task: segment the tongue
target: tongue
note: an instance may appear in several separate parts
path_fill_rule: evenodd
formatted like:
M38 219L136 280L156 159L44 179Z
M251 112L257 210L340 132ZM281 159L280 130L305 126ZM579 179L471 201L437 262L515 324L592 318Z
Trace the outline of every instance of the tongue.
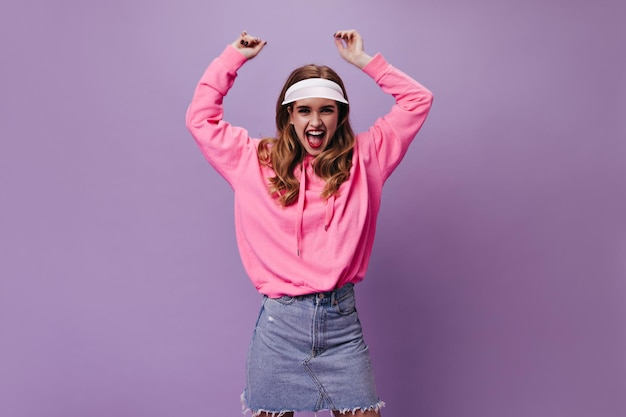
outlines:
M307 135L307 140L309 145L313 148L317 148L321 146L323 141L323 136L317 136Z

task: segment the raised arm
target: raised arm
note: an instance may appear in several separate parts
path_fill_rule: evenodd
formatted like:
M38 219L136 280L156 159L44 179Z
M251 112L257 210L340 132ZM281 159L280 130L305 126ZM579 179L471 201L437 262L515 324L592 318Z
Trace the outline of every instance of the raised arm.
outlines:
M384 92L393 96L396 102L388 114L378 119L372 127L366 133L359 135L359 139L365 148L373 144L383 178L388 178L404 156L411 142L422 126L427 116L433 101L433 96L431 92L415 80L391 65L379 53L372 57L365 53L362 38L356 30L344 30L334 33L335 43L341 56L347 61L361 69L367 74L374 79Z
M225 48L221 55L214 59L204 73L197 86L186 115L186 125L206 158L211 164L229 183L233 185L239 164L245 152L251 147L249 135L245 129L233 126L223 120L223 98L232 86L237 75L237 71L246 61L255 57L263 48L267 42L243 32L238 38Z

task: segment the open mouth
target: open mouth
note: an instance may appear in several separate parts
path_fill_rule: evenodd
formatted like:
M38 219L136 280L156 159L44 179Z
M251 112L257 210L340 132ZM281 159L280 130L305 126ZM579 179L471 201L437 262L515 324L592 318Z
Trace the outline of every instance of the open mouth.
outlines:
M306 138L308 143L311 148L316 149L322 146L324 137L325 135L325 131L321 130L312 130L306 132Z

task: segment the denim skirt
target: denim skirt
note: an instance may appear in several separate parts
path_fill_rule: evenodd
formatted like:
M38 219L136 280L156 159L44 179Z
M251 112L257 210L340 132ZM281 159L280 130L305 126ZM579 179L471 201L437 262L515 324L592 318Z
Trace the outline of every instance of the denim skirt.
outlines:
M291 411L303 411L336 410L342 413L380 409L385 404L377 397L368 348L363 339L361 326L356 310L353 283L334 291L293 297L269 298L265 296L255 328L248 356L246 387L242 395L244 411L251 411L253 416L265 412L275 416Z

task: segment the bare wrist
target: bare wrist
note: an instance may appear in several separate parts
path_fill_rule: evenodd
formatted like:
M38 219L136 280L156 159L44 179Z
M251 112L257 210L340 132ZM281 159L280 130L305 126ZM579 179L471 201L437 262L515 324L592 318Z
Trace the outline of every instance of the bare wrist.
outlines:
M356 66L360 69L362 69L373 59L370 55L366 54L362 54L355 59L353 63Z

